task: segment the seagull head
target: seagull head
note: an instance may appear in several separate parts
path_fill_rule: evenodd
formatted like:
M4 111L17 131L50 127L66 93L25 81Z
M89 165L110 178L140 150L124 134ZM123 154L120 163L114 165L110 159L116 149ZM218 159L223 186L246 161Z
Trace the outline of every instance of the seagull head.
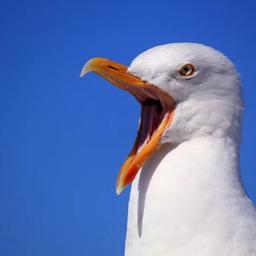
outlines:
M158 46L145 51L133 60L129 67L104 58L93 58L86 63L81 72L81 77L92 70L116 86L131 93L141 105L141 114L137 136L132 150L122 166L117 179L117 193L120 194L123 189L131 183L141 168L160 146L168 142L177 145L184 141L203 136L212 136L219 137L226 136L232 139L239 139L242 104L239 74L235 67L229 59L217 50L201 44L189 43L177 43Z

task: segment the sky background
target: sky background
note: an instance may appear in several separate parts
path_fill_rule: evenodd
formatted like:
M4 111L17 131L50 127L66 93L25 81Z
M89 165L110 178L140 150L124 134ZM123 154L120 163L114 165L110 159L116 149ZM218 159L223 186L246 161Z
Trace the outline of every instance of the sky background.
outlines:
M204 43L219 49L232 59L240 72L244 86L244 96L246 103L243 125L241 156L242 177L247 191L252 200L256 203L256 110L256 30L255 1L110 1L82 1L50 0L38 1L2 0L0 4L0 133L0 256L80 256L84 255L97 256L121 256L124 249L129 188L120 196L116 196L115 191L116 175L123 161L131 148L136 132L139 113L139 106L131 96L111 86L104 79L92 74L80 80L79 73L84 63L92 57L99 56L106 57L128 65L134 57L148 48L164 43L188 41Z

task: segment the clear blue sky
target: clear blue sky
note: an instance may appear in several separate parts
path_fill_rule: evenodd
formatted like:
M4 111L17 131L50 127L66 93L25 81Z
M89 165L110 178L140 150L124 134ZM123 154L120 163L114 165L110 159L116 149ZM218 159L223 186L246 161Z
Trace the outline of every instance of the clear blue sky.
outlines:
M205 43L223 51L230 57L239 69L244 85L244 94L246 105L244 119L241 158L242 175L246 190L254 202L256 202L256 110L256 32L255 1L92 1L80 1L52 0L38 1L2 0L0 6L0 123L0 256L79 256L122 255L124 246L129 188L119 198L115 193L115 180L119 168L132 145L136 133L139 107L131 96L111 86L104 79L92 74L81 80L79 74L84 62L92 57L98 56L107 57L128 65L132 59L141 52L153 46L171 42L189 41Z

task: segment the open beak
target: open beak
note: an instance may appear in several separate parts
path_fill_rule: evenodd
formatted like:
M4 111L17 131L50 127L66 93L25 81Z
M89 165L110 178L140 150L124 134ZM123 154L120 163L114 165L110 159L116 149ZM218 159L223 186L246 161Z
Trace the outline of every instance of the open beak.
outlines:
M124 188L132 182L140 169L144 164L160 146L160 141L162 136L172 122L175 106L175 102L172 97L155 86L139 78L128 72L128 68L123 65L104 58L93 58L86 63L81 72L80 76L82 77L89 72L94 72L106 79L114 85L129 92L137 99L141 106L141 115L139 127L134 145L130 153L122 166L117 178L116 193L120 194Z

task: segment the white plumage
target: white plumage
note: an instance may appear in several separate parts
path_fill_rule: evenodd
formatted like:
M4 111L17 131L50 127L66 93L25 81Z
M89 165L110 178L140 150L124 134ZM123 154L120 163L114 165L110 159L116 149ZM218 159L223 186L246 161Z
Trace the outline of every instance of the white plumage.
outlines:
M247 198L240 180L239 154L240 124L242 105L239 76L234 66L226 57L216 50L199 44L183 43L165 45L153 48L139 55L131 64L129 71L142 79L150 82L172 96L177 103L172 124L165 133L161 140L162 146L146 163L133 182L130 196L125 256L230 256L256 256L256 211L251 201ZM177 70L185 63L192 63L196 68L195 74L188 79L181 79L177 74Z

